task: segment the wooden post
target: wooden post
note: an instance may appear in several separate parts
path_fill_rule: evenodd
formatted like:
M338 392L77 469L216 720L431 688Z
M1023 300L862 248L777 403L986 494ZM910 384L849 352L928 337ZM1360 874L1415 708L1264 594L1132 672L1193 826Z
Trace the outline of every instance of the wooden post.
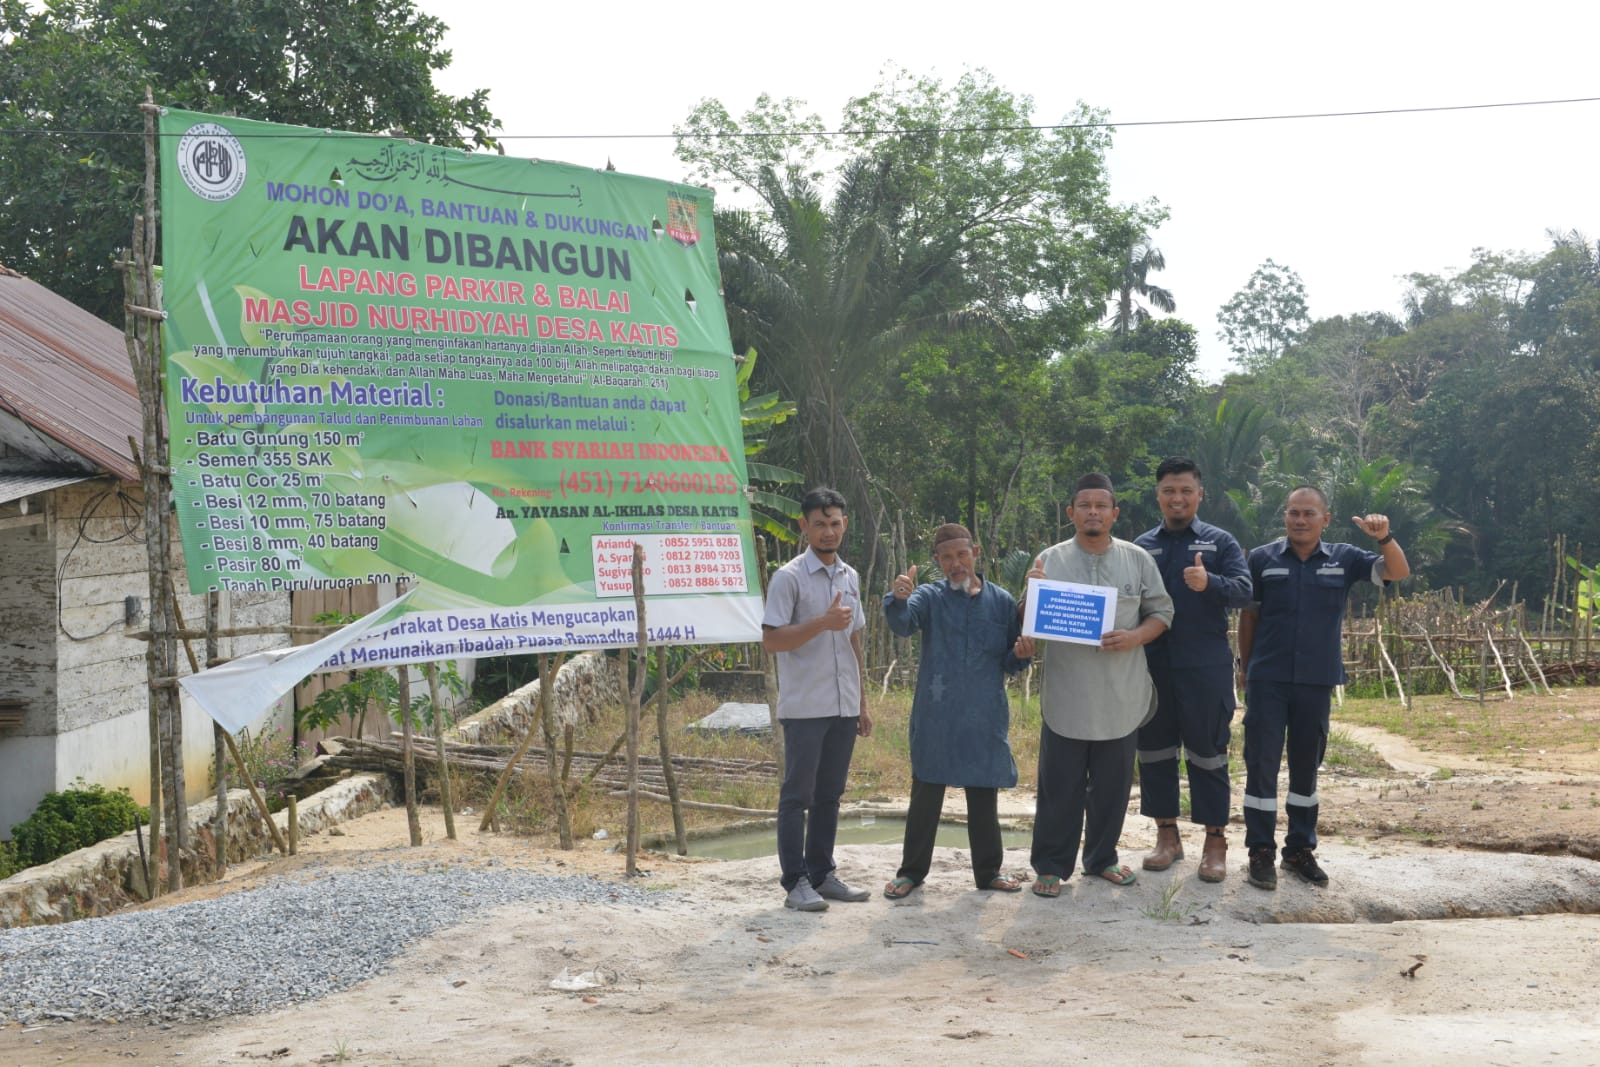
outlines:
M1395 681L1399 699L1402 706L1409 710L1411 705L1409 696L1401 680L1401 676L1387 650L1381 623L1382 611L1382 599L1373 616L1375 646L1383 665L1387 666ZM1381 680L1383 677L1382 668L1380 665L1378 672Z
M656 696L656 713L659 750L663 774L671 807L677 851L678 855L687 855L687 833L677 778L671 759L668 720L668 694L671 684L668 675L667 655L666 646L656 646L658 692Z
M554 709L554 692L556 675L565 658L564 652L554 656L541 654L537 661L540 680L539 707L540 727L544 735L547 757L547 777L557 817L558 839L562 850L571 850L574 845L570 813L555 756L556 740ZM533 724L530 722L528 734L533 735Z
M147 725L148 733L149 787L150 794L149 817L150 861L146 886L147 900L161 895L163 881L161 872L162 854L162 787L160 735L160 714L156 689L149 688Z
M1487 641L1482 641L1480 645L1480 669L1478 673L1478 701L1480 705L1484 704L1487 685L1488 657Z
M457 840L453 809L453 792L448 758L443 733L443 721L444 715L438 676L437 663L430 662L425 669L429 688L431 705L433 709L433 737L437 751L440 797L448 840Z
M416 792L415 755L412 740L412 719L409 668L402 664L397 669L400 708L402 724L403 785L410 845L415 848L423 844Z
M221 736L244 780L275 844L283 854L288 855L286 843L277 829L267 802L258 789L254 780L245 770L245 761L233 737L225 730L221 730ZM169 580L167 589L171 597L171 606L178 629L184 629L182 613L176 602L176 594ZM186 637L183 644L192 669L197 674L199 670L192 645ZM218 736L214 733L214 742Z
M216 783L216 812L213 829L215 848L213 875L219 882L227 871L227 818L228 814L227 757L225 731L221 725L213 721L213 755ZM206 663L211 664L220 657L219 640L217 635L220 607L220 593L214 590L207 593L206 602Z
M638 776L639 732L644 684L648 666L648 634L646 626L643 566L644 555L642 545L634 543L631 577L637 624L637 643L633 676L627 707L626 736L627 766L626 873L629 877L638 875L637 856L639 840L638 813L639 793Z
M762 656L764 690L767 701L774 759L780 767L784 765L784 740L778 716L778 691L775 655L767 654ZM757 534L755 541L761 595L765 602L768 588L768 572L765 539Z
M298 799L292 792L287 798L288 855L297 855L299 837L298 814Z
M496 810L512 775L517 765L531 746L538 733L531 721L523 738L506 763L495 783L479 826L479 833L487 832L495 821ZM546 685L541 680L541 700Z
M1505 667L1504 661L1496 644L1494 643L1489 625L1485 622L1484 627L1485 642L1492 652L1509 701L1515 698L1510 676Z
M157 867L165 854L168 889L182 888L181 855L188 845L182 750L181 706L176 689L154 682L175 675L176 651L166 577L170 568L171 496L167 448L162 419L162 363L159 301L151 259L156 245L156 116L159 112L148 87L143 105L145 169L141 213L134 219L131 256L118 262L124 274L125 341L140 401L143 448L134 447L134 457L140 469L143 492L152 640L146 650L147 681L152 685L149 706L152 732L151 773L152 850ZM164 836L155 824L158 818L165 824Z

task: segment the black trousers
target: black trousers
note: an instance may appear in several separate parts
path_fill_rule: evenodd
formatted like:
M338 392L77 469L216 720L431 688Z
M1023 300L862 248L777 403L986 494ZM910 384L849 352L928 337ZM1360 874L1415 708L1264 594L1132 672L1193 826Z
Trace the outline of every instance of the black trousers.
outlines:
M785 773L780 789L776 830L782 888L792 890L803 876L814 886L819 885L835 868L833 853L836 838L840 800L845 789L859 721L857 717L833 716L821 718L779 720L784 732Z
M1054 733L1047 724L1042 726L1031 865L1038 874L1070 878L1082 841L1083 871L1096 874L1118 864L1117 841L1123 829L1131 788L1137 731L1121 739L1090 741L1066 738Z
M896 877L908 879L915 885L921 885L929 873L946 788L944 784L924 782L913 778L903 849L902 863ZM1000 874L1003 861L1003 845L997 807L997 787L965 787L968 815L968 839L975 882L979 888L986 888Z

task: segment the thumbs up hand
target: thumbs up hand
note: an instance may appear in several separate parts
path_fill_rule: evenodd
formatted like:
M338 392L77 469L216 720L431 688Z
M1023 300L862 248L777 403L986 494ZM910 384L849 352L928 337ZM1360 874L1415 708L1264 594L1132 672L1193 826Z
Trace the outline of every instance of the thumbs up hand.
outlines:
M850 626L853 615L852 607L844 604L842 591L836 595L831 605L821 617L823 629L835 631L845 630Z
M907 573L896 576L893 586L893 594L896 599L903 601L909 598L916 586L917 567L913 564Z
M1032 566L1026 574L1028 580L1046 578L1045 571L1042 561L1042 557L1036 557Z
M1209 575L1203 563L1203 555L1199 552L1195 552L1193 565L1185 568L1183 572L1183 576L1186 586L1196 592L1204 592L1209 584Z

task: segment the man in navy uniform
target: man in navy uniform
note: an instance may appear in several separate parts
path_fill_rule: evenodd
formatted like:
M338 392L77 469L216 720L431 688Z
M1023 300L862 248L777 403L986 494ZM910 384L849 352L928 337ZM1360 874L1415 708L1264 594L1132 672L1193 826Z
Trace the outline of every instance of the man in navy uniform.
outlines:
M1345 543L1325 543L1321 536L1332 520L1326 495L1317 487L1302 485L1290 492L1285 511L1286 538L1254 549L1248 558L1254 600L1240 615L1238 642L1245 687L1244 754L1247 770L1244 804L1250 884L1266 890L1276 889L1275 854L1277 776L1287 734L1289 784L1286 798L1288 829L1282 854L1282 868L1319 887L1329 881L1314 857L1318 811L1317 775L1325 750L1329 726L1331 690L1345 681L1340 633L1349 589L1363 580L1381 585L1408 577L1410 567L1383 514L1352 518L1353 523L1376 542L1377 554Z
M1251 582L1243 551L1233 535L1196 517L1203 495L1202 473L1191 459L1182 456L1166 458L1156 470L1156 494L1163 522L1134 540L1155 559L1176 611L1170 629L1144 647L1158 702L1154 717L1138 731L1141 813L1156 820L1157 845L1143 860L1144 870L1165 870L1185 855L1179 830L1179 751L1183 753L1191 795L1191 821L1205 827L1205 839L1198 873L1201 881L1220 882L1226 876L1226 829L1230 807L1228 748L1235 705L1233 655L1228 636L1228 611L1251 603Z

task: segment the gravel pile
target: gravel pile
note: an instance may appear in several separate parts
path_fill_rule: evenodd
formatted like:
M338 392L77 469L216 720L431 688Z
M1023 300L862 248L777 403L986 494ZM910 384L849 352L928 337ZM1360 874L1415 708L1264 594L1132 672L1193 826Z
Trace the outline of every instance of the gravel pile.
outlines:
M374 976L413 942L506 904L577 903L651 907L668 897L583 876L551 876L510 869L466 869L435 864L398 863L300 881L283 880L214 899L57 925L0 932L0 1025L51 1020L198 1020L268 1011L326 996Z

